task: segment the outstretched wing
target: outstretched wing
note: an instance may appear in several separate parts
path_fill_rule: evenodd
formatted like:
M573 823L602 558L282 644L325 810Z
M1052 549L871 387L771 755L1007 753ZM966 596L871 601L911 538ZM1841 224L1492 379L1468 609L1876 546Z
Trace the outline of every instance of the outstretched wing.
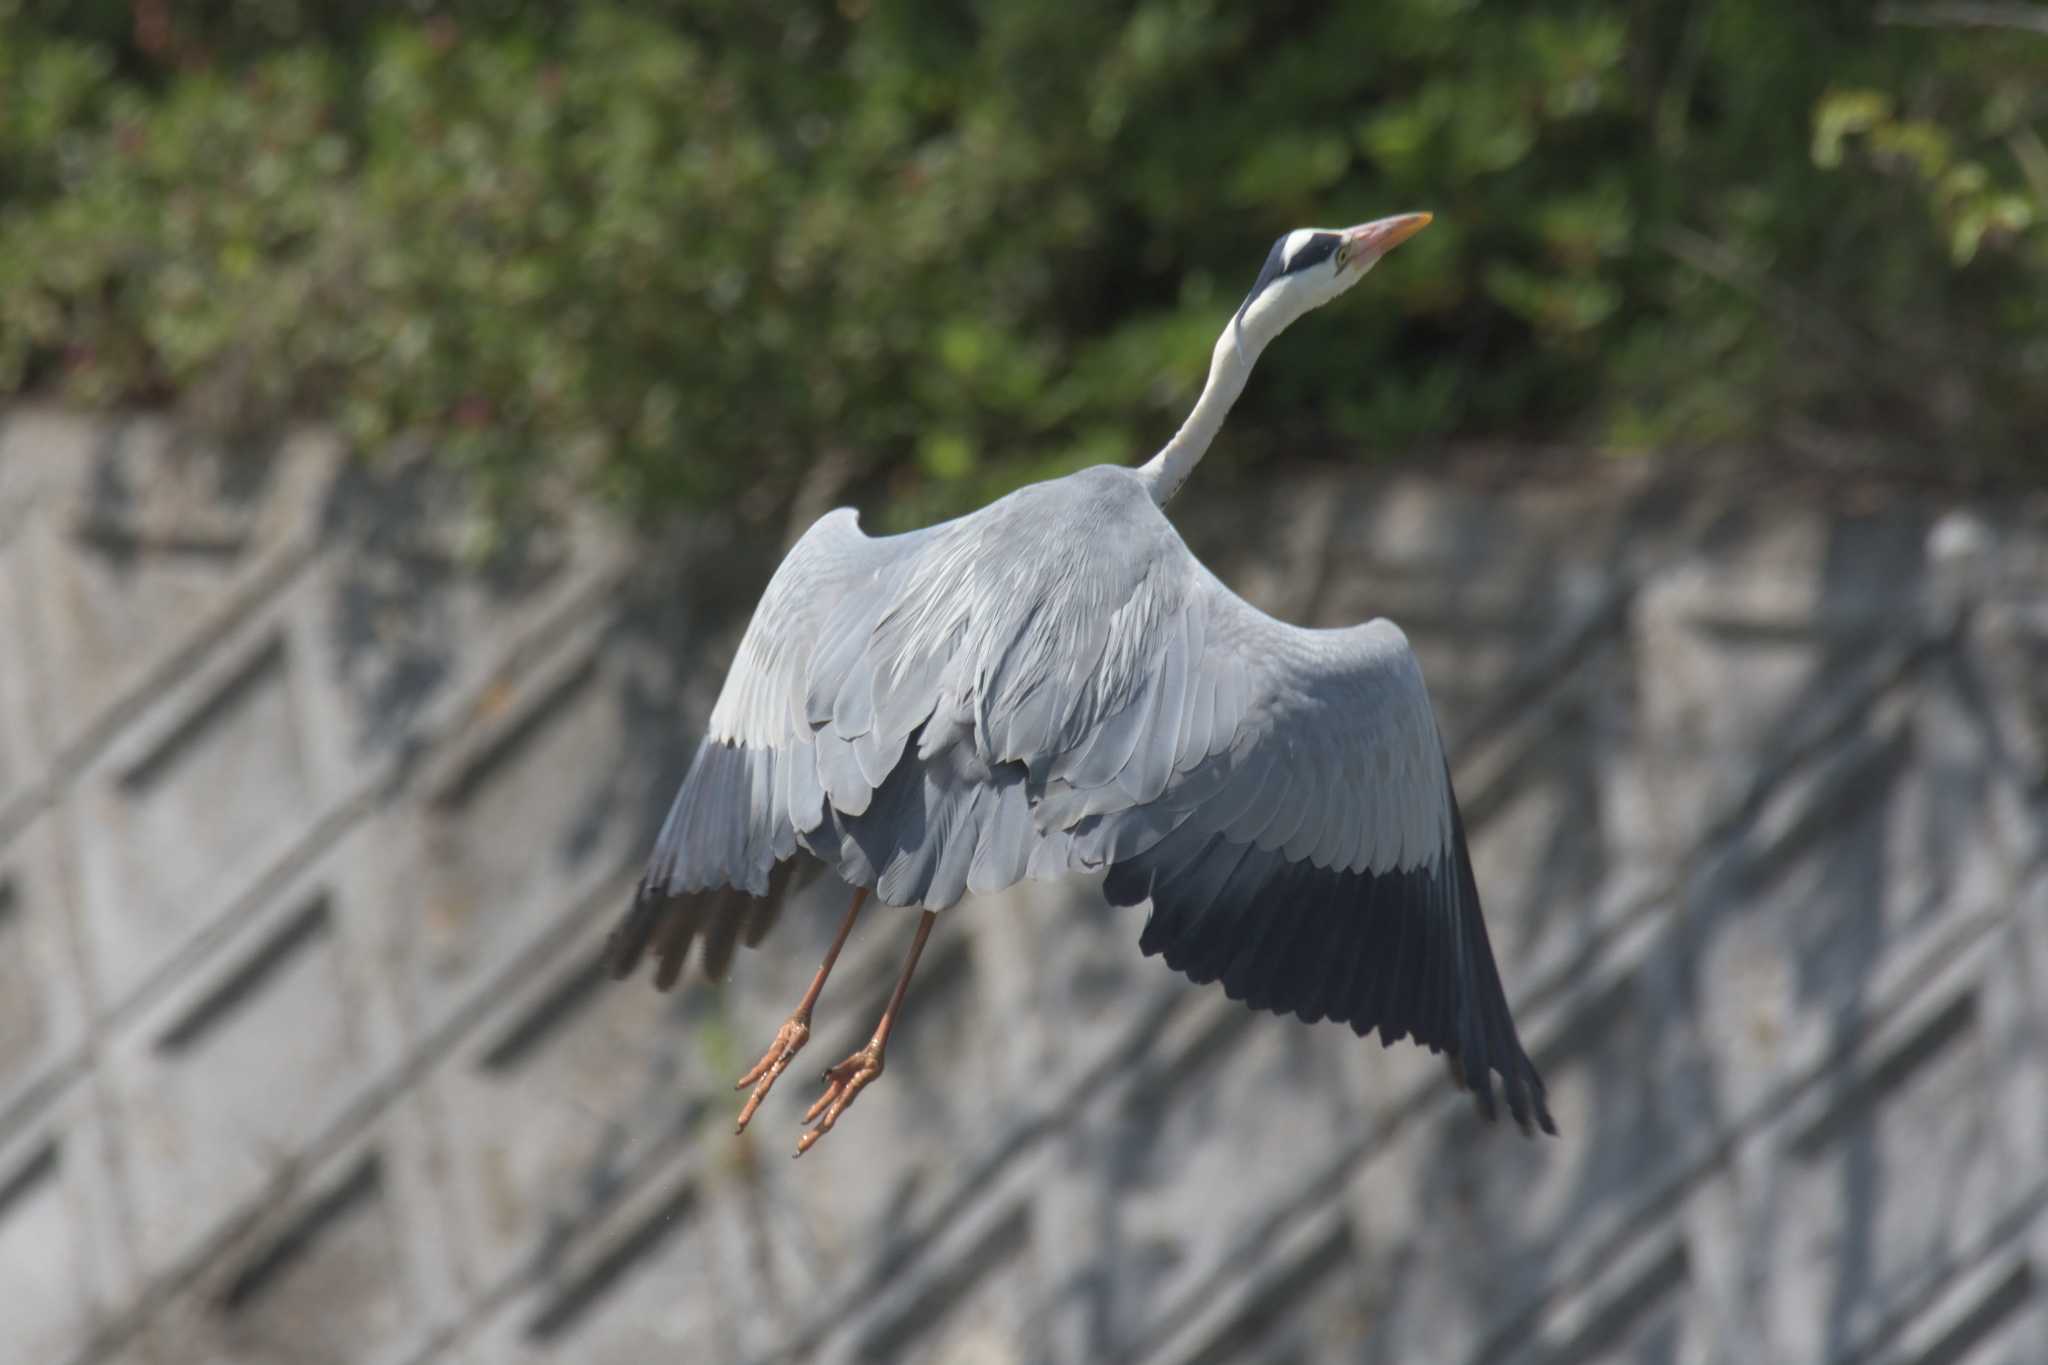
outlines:
M786 556L755 611L699 748L663 826L634 906L612 939L614 972L625 976L651 947L661 962L657 982L671 984L695 939L706 939L706 969L721 974L736 939L756 940L774 911L745 898L780 899L771 874L801 846L890 904L950 905L965 894L1068 871L1070 835L1035 822L1028 788L1049 756L1082 752L1147 687L1145 650L1182 585L1165 542L1179 542L1126 470L1098 469L1022 489L963 518L902 536L867 538L848 508L823 517Z
M745 896L777 900L771 874L801 846L886 902L935 908L1024 879L1106 867L1113 902L1153 901L1141 946L1256 1007L1342 1021L1449 1053L1489 1114L1495 1073L1516 1119L1551 1128L1540 1081L1517 1041L1486 936L1454 796L1420 670L1400 631L1383 620L1345 631L1304 631L1259 614L1203 569L1127 469L1100 468L1022 490L962 519L905 536L868 539L847 510L823 518L790 553L764 595L661 836L635 908L614 938L613 963L623 975L651 943L671 981L694 934L708 936L707 966L721 972L734 940L765 930Z
M785 557L757 605L696 753L672 803L630 911L613 934L607 952L615 976L629 976L650 948L657 958L656 983L664 991L675 983L694 943L703 939L706 975L722 976L738 941L753 946L766 934L793 884L791 860L800 834L818 827L825 807L816 731L809 721L808 696L820 645L853 639L876 628L880 585L900 563L915 556L928 533L876 539L861 533L854 510L841 508L816 521ZM858 781L841 774L839 796L850 804L862 802Z
M1171 746L1175 777L1150 805L1084 817L1082 846L1111 866L1104 889L1112 904L1152 903L1139 945L1198 982L1219 981L1232 999L1310 1021L1331 1018L1391 1044L1405 1037L1451 1057L1453 1074L1491 1118L1494 1074L1517 1123L1554 1132L1541 1079L1519 1043L1488 939L1456 798L1419 664L1400 630L1384 619L1334 632L1296 628L1260 614L1196 564L1185 631L1202 630L1202 649L1184 684L1178 736L1155 724L1148 738L1155 748ZM1100 789L1048 793L1047 806L1100 808Z

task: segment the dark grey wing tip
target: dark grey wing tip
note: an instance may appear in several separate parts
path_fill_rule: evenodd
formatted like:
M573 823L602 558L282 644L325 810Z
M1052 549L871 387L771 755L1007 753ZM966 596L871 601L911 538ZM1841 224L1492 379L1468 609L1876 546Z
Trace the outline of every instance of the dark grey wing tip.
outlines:
M756 948L773 928L789 895L808 883L822 867L813 858L793 857L781 861L771 872L766 896L756 897L735 887L716 887L694 892L674 892L652 870L641 879L628 909L607 940L602 959L613 980L629 979L651 949L656 961L654 983L663 993L673 988L684 971L691 949L701 939L704 945L701 960L706 980L722 980L738 947Z
M1524 1072L1521 1085L1511 1085L1509 1089L1510 1111L1524 1136L1534 1138L1538 1130L1551 1137L1559 1137L1559 1129L1548 1107L1544 1084L1530 1061L1525 1057L1520 1061Z
M625 980L633 975L645 953L661 920L661 907L664 897L651 892L648 879L643 877L637 887L627 912L607 938L602 957L605 968L613 980Z
M690 897L672 897L651 890L643 883L627 912L607 940L602 959L612 980L630 979L651 948L655 960L654 985L663 993L674 987L700 926L701 914Z
M1474 968L1465 984L1467 1003L1455 1042L1447 1049L1453 1060L1453 1079L1472 1092L1481 1115L1489 1121L1498 1119L1492 1089L1492 1073L1498 1073L1508 1112L1524 1135L1533 1138L1537 1130L1556 1137L1559 1130L1548 1108L1545 1082L1522 1046L1508 1004L1482 911L1462 817L1446 762L1445 781L1450 800L1452 844L1448 854L1454 876L1455 906Z
M1438 860L1424 867L1375 873L1288 863L1280 852L1232 844L1219 835L1172 835L1147 852L1113 865L1103 889L1112 905L1152 900L1138 946L1199 983L1220 981L1227 997L1258 1009L1347 1022L1361 1037L1377 1032L1385 1047L1407 1039L1447 1057L1457 1086L1470 1092L1482 1118L1498 1122L1502 1107L1525 1133L1557 1133L1540 1076L1520 1043L1489 942L1454 796L1450 845Z
M1525 1137L1534 1138L1539 1131L1552 1137L1559 1136L1559 1129L1548 1107L1544 1085L1532 1064L1523 1057L1519 1078L1503 1072L1502 1079L1509 1115ZM1445 1053L1446 1068L1455 1087L1471 1093L1479 1116L1488 1123L1498 1122L1499 1112L1492 1085L1493 1067L1468 1072L1459 1053L1449 1049Z

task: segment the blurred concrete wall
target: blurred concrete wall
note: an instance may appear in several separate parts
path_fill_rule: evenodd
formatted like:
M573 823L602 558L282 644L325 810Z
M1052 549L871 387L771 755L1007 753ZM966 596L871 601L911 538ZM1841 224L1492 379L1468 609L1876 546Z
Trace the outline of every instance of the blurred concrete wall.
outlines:
M1509 994L1550 1081L1563 1138L1535 1144L1477 1122L1426 1055L1242 1010L1137 955L1137 917L1108 911L1084 884L970 903L941 922L883 1080L802 1164L786 1159L816 1071L866 1036L912 922L870 912L823 1005L818 1038L743 1142L730 1137L731 1083L799 993L841 910L841 890L817 887L723 989L612 988L590 969L774 553L713 537L658 564L598 524L567 526L467 571L460 509L412 463L349 469L309 438L240 464L181 449L163 428L22 413L0 423L0 1362L829 1361L2040 1363L2048 1357L2048 507L1600 468L1453 482L1408 473L1190 493L1189 536L1253 599L1298 621L1394 616L1417 642L1446 722Z

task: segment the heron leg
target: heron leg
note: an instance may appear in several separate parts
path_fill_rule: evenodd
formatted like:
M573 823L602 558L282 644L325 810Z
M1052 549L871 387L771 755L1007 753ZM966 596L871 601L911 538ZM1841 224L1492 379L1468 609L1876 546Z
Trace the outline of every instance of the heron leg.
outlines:
M908 956L889 1001L868 1044L825 1072L826 1090L812 1105L802 1121L816 1124L799 1138L795 1155L800 1156L832 1128L861 1090L883 1073L885 1044L901 1009L913 973L938 913L929 909L922 914Z
M735 1133L743 1133L763 1100L809 1038L811 1012L869 894L867 888L855 888L851 905L807 990L790 1016L781 1026L774 1041L758 1062L737 1080L734 1089L754 1088L737 1118Z

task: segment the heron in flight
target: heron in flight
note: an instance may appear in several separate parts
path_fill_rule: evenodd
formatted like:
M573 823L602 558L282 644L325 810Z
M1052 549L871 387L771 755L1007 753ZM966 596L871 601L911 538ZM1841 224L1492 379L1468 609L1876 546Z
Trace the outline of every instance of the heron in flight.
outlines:
M1448 1054L1452 1076L1492 1119L1496 1075L1508 1111L1524 1131L1556 1132L1539 1075L1519 1042L1492 954L1447 763L1420 668L1402 631L1382 618L1349 629L1309 630L1276 621L1241 600L1193 555L1162 511L1202 458L1264 348L1294 320L1352 288L1383 255L1431 221L1418 212L1339 230L1304 228L1281 237L1215 345L1206 384L1190 416L1162 450L1139 468L1101 466L1022 488L962 518L895 536L867 537L851 508L827 513L789 550L758 606L608 957L621 979L651 950L662 990L674 985L694 942L714 980L725 972L737 942L759 943L801 865L823 863L853 887L852 902L812 983L759 1062L742 1076L741 1131L809 1037L812 1010L867 898L923 910L894 991L868 1044L828 1070L796 1152L806 1152L883 1070L885 1047L937 914L971 893L1106 868L1105 897L1115 906L1151 902L1139 948L1253 1008L1334 1021Z

